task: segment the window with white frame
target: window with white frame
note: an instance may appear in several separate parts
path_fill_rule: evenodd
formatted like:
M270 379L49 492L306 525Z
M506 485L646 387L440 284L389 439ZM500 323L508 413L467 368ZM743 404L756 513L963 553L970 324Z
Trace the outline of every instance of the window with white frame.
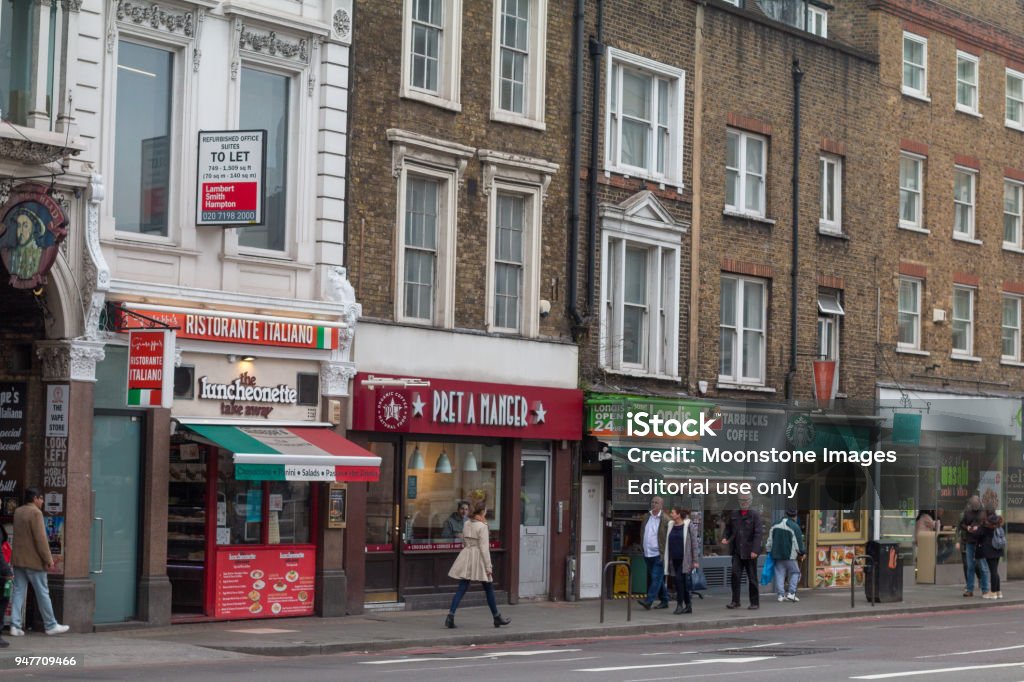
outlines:
M493 68L492 119L536 127L543 127L544 115L547 0L494 0L494 53L492 59Z
M974 336L973 331L974 309L974 288L955 286L953 290L952 323L952 349L954 354L972 356L973 352L973 346Z
M808 12L807 19L808 25L807 30L813 34L824 38L827 37L828 19L828 13L826 9L813 5L808 5Z
M903 32L903 70L902 89L903 93L927 99L927 39L908 32Z
M602 287L601 362L603 367L613 371L672 379L678 379L679 329L679 301L681 241L684 230L649 192L641 192L618 206L602 206Z
M757 0L758 5L764 14L775 20L801 30L805 30L821 37L826 37L827 25L827 8L816 3L806 0Z
M117 231L164 237L168 236L173 134L172 115L175 60L173 51L123 39L117 45L117 79L115 112L117 133L114 139L113 211Z
M822 231L838 233L842 233L842 157L822 154L819 159L820 174L821 178L819 227Z
M923 207L923 180L924 158L904 153L900 157L900 173L899 177L900 197L900 213L899 222L900 226L915 229L923 229L922 211Z
M956 109L962 111L974 114L978 114L978 67L979 61L978 57L965 52L957 51L957 70L956 74L957 84Z
M243 130L267 130L264 212L264 225L242 227L238 231L238 246L277 251L286 251L288 216L289 145L290 131L290 102L291 76L249 67L242 67L240 80L239 128Z
M839 338L840 320L846 314L840 302L840 292L832 290L818 290L818 359L839 361Z
M392 145L393 172L398 177L397 210L395 225L396 260L395 275L395 320L450 328L454 323L454 308L455 244L458 186L461 173L475 149L398 129L388 129L387 136Z
M487 304L485 319L488 331L534 337L539 334L539 312L543 197L550 181L558 166L544 160L490 150L478 150L483 167L483 192L488 198L488 254L486 282Z
M1004 179L1004 231L1003 244L1004 248L1021 249L1024 245L1022 241L1022 205L1024 197L1024 186L1020 182Z
M921 296L922 280L906 277L900 277L899 284L898 307L898 347L906 349L921 349Z
M1021 297L1004 295L1002 301L1001 343L1002 347L1001 352L1002 360L1012 362L1021 362Z
M419 100L454 110L460 110L460 68L461 62L462 0L404 0L402 80L401 96Z
M668 184L682 185L683 159L683 123L685 74L683 70L609 47L609 75L606 138L606 160L608 170L652 179Z
M975 231L975 191L976 171L963 168L956 168L954 172L954 236L966 239L974 239Z
M767 141L764 137L742 131L730 129L727 133L726 178L726 210L762 218L766 213L766 193L765 184L767 157Z
M1024 74L1007 68L1006 73L1006 101L1005 124L1010 127L1024 129Z
M764 280L723 274L721 282L720 335L720 361L719 382L762 385L765 381L765 369L767 286Z

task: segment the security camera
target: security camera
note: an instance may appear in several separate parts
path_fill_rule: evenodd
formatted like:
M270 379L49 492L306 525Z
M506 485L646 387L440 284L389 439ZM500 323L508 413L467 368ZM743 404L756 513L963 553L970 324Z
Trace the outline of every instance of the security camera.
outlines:
M545 318L550 314L551 310L551 304L549 300L543 299L539 301L539 313L540 317Z

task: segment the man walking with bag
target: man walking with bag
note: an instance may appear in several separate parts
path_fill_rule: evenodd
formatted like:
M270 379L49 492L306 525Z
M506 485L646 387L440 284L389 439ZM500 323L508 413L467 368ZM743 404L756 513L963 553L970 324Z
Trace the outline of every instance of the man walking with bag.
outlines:
M759 590L757 570L757 559L761 550L763 531L759 512L750 508L752 497L748 492L738 495L739 510L730 513L722 543L730 546L732 558L732 573L731 577L732 601L725 608L734 609L739 608L741 575L745 570L748 580L749 610L759 609Z
M774 562L774 581L778 601L799 602L796 594L797 586L801 576L798 559L806 554L806 548L802 531L796 521L798 514L797 509L788 509L784 518L771 528L766 545L766 551L769 552ZM789 575L789 590L784 590L787 571Z
M14 568L14 584L12 597L11 636L21 636L25 634L22 628L22 612L24 608L29 583L31 583L47 635L58 635L69 631L69 626L58 623L54 615L48 588L47 569L54 565L50 551L42 511L44 496L33 487L25 490L25 503L14 511L14 539L12 561Z

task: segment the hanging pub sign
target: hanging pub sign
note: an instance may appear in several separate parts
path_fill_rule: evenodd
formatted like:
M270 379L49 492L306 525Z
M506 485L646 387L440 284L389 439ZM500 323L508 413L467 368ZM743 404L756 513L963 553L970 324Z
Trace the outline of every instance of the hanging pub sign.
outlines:
M198 142L197 203L196 224L230 226L259 225L264 223L266 160L266 130L236 130L232 131L200 131Z
M132 407L154 407L171 408L173 401L173 379L174 371L175 339L174 330L131 330L129 334L129 347L127 385L127 406Z
M9 285L19 289L34 289L47 283L46 274L56 260L59 245L67 234L67 218L59 203L47 193L47 187L29 182L14 188L0 210L0 256L10 276Z

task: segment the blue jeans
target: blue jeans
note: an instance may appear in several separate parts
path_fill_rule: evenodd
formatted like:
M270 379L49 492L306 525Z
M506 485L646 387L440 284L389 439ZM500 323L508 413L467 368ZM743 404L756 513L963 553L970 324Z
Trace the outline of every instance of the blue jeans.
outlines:
M14 567L14 583L12 591L12 607L11 626L22 630L22 614L27 596L28 583L31 583L39 610L43 620L45 629L49 630L59 624L54 615L48 587L47 571Z
M498 616L499 612L496 603L495 593L492 582L487 581L481 581L481 584L485 591L487 603L493 616ZM460 602L470 586L471 581L463 578L460 582L451 604L449 613L455 614Z
M801 573L797 560L790 560L774 559L774 571L775 591L778 596L783 596L786 594L795 594ZM789 589L784 592L786 573L789 572Z
M966 546L966 562L967 570L966 587L967 591L974 591L975 568L977 567L980 573L980 588L983 593L990 592L990 576L988 563L977 556L978 545L968 543Z
M649 583L647 595L645 602L652 605L656 597L660 599L661 603L667 604L669 600L668 592L665 577L665 569L661 556L655 557L645 557L648 570Z

